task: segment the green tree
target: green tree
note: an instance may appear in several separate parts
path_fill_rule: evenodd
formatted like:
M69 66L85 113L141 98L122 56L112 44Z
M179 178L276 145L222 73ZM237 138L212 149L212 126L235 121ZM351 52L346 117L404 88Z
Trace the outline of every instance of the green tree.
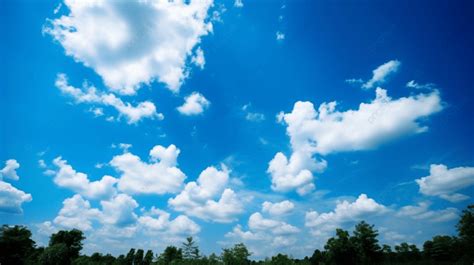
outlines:
M174 247L176 246L167 246L164 251L161 255L160 257L160 261L162 264L167 265L175 263L178 261L180 261L183 259L182 250L179 248Z
M50 239L49 246L53 246L57 244L64 244L67 248L67 253L69 260L73 260L79 256L80 251L83 247L82 242L85 238L83 235L82 231L75 229L68 231L62 230L52 235Z
M131 248L127 254L125 258L125 260L124 260L126 265L133 265L134 260L135 256L135 249L133 248Z
M463 210L461 217L456 227L457 228L460 240L460 250L463 255L462 259L464 263L473 263L474 261L474 204L467 206L467 209Z
M349 236L348 232L342 229L336 229L336 237L330 238L324 247L327 252L326 260L328 264L347 265L356 264L357 258L357 252L355 247L352 241Z
M143 265L151 265L153 260L153 251L149 250L148 250L145 255L144 259L143 260Z
M0 264L18 264L20 265L25 263L29 255L33 253L35 245L35 242L31 238L31 233L26 227L22 226L12 226L3 225L0 231Z
M291 265L295 264L293 260L286 255L284 255L279 253L275 256L272 257L270 263L272 265Z
M318 265L323 263L324 259L324 253L317 249L316 249L313 253L310 259L309 260L311 265Z
M144 252L143 249L138 249L135 254L134 259L134 263L132 264L137 265L143 265Z
M360 259L361 264L370 264L379 263L381 257L380 248L377 237L378 235L378 231L374 229L374 225L370 225L364 221L362 221L355 226L354 235L352 239L357 250L359 261Z
M186 240L186 242L182 243L183 247L183 258L187 260L195 260L199 259L200 256L199 249L192 237L187 237Z
M64 243L57 243L47 247L41 255L39 259L39 263L42 265L64 265L71 264L72 261L70 255L70 250L68 246Z
M222 257L222 261L227 265L245 265L250 264L250 260L248 259L251 254L243 243L237 243L239 244L235 244L233 248L227 249L223 249Z

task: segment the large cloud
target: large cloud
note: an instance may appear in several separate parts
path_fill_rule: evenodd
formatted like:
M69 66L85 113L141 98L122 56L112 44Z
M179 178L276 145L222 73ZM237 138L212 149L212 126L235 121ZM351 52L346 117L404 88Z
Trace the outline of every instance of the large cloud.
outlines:
M69 9L69 13L50 21L44 28L44 32L50 35L64 47L66 54L96 71L110 89L125 94L134 94L141 84L148 84L155 80L166 84L169 89L177 92L188 73L186 64L194 49L200 42L202 37L212 31L212 24L206 21L208 10L213 4L213 0L169 1L164 0L150 1L128 1L96 0L87 1L79 0L65 0L64 4Z
M167 203L177 211L185 212L188 215L197 217L209 221L226 223L235 220L235 216L243 211L243 206L234 191L230 188L226 188L229 178L229 171L224 167L221 171L213 167L209 167L202 171L197 180L187 183L183 191L174 198L171 198Z
M69 85L67 77L65 74L58 74L55 84L58 89L63 93L73 98L76 104L90 104L94 106L93 112L96 116L100 116L104 115L102 106L111 107L115 109L119 114L118 119L122 116L126 118L129 124L134 124L145 118L149 118L153 119L156 118L160 120L164 118L163 114L157 113L155 105L149 101L140 102L135 106L127 102L123 102L122 100L111 93L104 93L96 90L96 88L85 83L82 89ZM117 119L112 116L108 116L110 121L110 117Z
M354 222L362 220L372 215L381 214L389 210L385 206L378 203L374 200L370 198L365 194L361 194L353 203L346 200L338 203L333 211L321 214L315 211L310 211L306 212L305 221L305 226L311 229L312 234L317 235L321 235L336 229L340 225L350 221Z
M16 188L9 183L3 181L3 177L5 177L14 180L19 180L16 170L21 166L15 159L8 159L4 168L0 170L0 212L19 214L23 213L22 204L26 202L31 202L32 198L31 194L26 193L23 191Z
M456 192L474 185L474 167L460 167L448 169L446 165L441 164L437 165L433 164L430 167L430 175L416 180L417 184L419 185L419 189L422 194L430 196L436 196L452 202L456 202L468 199L469 196Z
M428 127L422 124L422 119L442 110L441 100L438 91L434 90L429 93L393 99L387 95L387 91L381 88L376 88L375 99L368 103L361 103L358 109L342 111L336 110L337 102L322 103L316 111L312 102L296 102L291 113L280 113L277 118L287 126L287 133L290 137L291 148L293 152L289 160L281 151L270 161L268 170L272 178L272 189L279 191L286 191L297 188L298 193L303 194L314 188L312 172L324 169L326 165L325 160L319 161L314 158L314 154L325 155L337 152L365 150L373 149L389 141L402 136L422 133L427 131Z
M262 203L262 211L264 212L268 212L270 215L277 216L288 214L290 212L294 209L294 204L287 200L282 201L277 203L274 203L266 201Z
M97 199L104 198L110 198L116 194L116 190L115 185L118 180L110 176L103 176L102 179L95 181L90 181L86 173L77 172L71 165L69 165L65 159L64 161L61 157L58 157L53 160L53 164L57 167L57 171L49 171L54 173L54 181L58 186L70 189L75 192L87 198Z
M127 151L120 155L115 156L110 163L115 169L121 173L118 185L119 190L131 194L161 194L178 192L182 186L186 176L177 166L177 158L180 151L175 145L171 145L166 148L157 144L150 152L150 162L148 163L143 161L137 156Z

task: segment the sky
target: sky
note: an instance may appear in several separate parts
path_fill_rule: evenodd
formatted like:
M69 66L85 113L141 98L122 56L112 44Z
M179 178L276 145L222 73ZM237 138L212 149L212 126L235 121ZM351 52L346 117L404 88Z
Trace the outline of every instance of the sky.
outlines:
M310 256L315 248L322 248L338 227L350 230L362 219L376 226L381 243L393 245L406 241L420 246L434 235L456 235L455 225L462 210L474 200L474 92L472 82L474 36L472 18L474 3L470 1L276 1L237 0L145 1L72 0L58 1L0 1L0 24L2 28L0 79L0 217L2 224L20 224L29 226L38 245L46 245L50 234L62 229L82 229L86 237L83 252L124 253L131 247L161 251L169 244L179 245L188 236L195 237L204 255L244 242L257 259L280 252L296 257Z

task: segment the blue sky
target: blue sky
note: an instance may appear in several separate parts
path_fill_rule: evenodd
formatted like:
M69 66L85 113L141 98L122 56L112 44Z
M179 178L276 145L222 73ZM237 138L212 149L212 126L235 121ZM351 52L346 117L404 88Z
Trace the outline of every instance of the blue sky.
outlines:
M281 252L298 257L309 255L332 235L336 226L350 229L360 219L376 224L382 243L395 244L404 241L419 244L436 234L454 234L458 213L474 201L474 125L473 89L471 80L474 38L472 24L473 2L391 1L378 2L330 1L192 1L188 3L90 1L83 5L76 1L7 1L1 1L1 24L4 37L1 43L0 138L0 218L3 223L29 225L40 245L46 243L49 234L60 229L81 228L86 234L85 252L123 253L131 247L161 251L167 244L179 244L188 234L196 237L204 253L209 254L237 242L245 242L257 258Z

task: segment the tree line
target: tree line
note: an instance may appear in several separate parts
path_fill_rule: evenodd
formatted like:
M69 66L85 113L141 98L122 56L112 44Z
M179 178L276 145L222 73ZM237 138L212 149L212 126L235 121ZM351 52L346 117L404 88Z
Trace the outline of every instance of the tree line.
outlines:
M396 245L393 249L388 245L380 245L378 239L378 232L374 226L362 221L356 225L351 235L348 231L341 229L336 229L336 235L327 240L323 250L316 249L311 257L306 257L302 259L295 259L287 255L279 254L264 260L250 260L251 253L243 243L236 244L230 248L223 248L221 255L211 254L207 256L201 254L197 245L193 238L189 237L179 246L167 246L161 254L154 254L152 250L132 249L126 254L115 257L109 254L95 253L89 256L79 254L83 246L84 234L79 230L60 231L51 235L48 246L44 247L37 247L35 242L31 238L31 231L25 226L13 226L3 225L0 232L0 264L27 265L31 264L50 265L194 265L252 265L256 264L269 265L340 265L402 264L406 265L413 264L419 265L436 264L444 265L450 264L469 265L474 264L474 205L470 205L462 213L456 227L459 236L437 235L424 243L421 250L415 244L403 243Z

